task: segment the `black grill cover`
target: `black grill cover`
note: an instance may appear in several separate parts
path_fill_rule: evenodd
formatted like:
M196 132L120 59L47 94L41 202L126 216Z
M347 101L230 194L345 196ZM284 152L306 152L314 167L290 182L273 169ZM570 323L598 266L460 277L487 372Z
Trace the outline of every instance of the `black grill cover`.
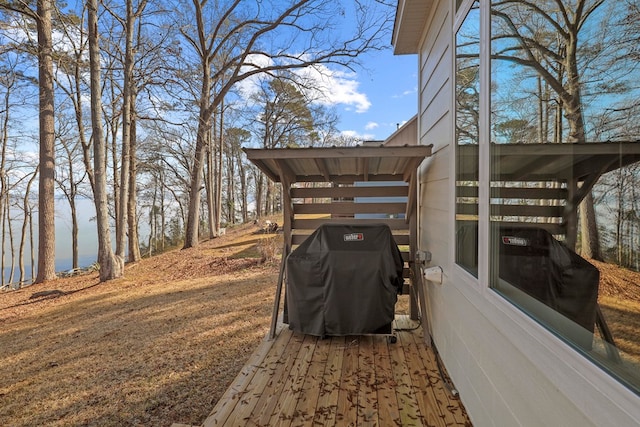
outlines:
M287 257L286 263L288 320L290 329L302 333L318 336L334 336L379 333L389 327L394 318L394 309L398 294L402 292L403 280L402 276L403 260L388 225L358 225L326 224L321 226Z
M595 324L599 282L599 273L598 269L561 243L544 229L502 226L500 230L499 272L500 277L564 315L593 334ZM578 344L586 348L591 348L591 339L587 336Z

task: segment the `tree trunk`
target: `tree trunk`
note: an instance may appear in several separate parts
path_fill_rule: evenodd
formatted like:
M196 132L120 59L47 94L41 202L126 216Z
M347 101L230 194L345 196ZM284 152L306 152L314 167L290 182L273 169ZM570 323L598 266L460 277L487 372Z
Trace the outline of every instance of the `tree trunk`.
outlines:
M256 217L261 219L262 215L262 210L264 194L264 175L261 171L257 171L258 178L256 181L256 203L255 201L256 209Z
M157 201L158 186L155 184L152 199L151 208L149 214L150 230L148 244L148 256L152 256L154 252L154 243L157 239L157 218L157 209L156 205Z
M116 233L116 255L124 260L127 240L126 237L128 227L129 195L129 186L131 155L131 121L132 94L134 58L133 47L134 25L135 19L133 11L133 7L132 0L126 0L125 43L124 73L122 111L122 140L119 201L118 206Z
M2 195L0 196L3 203L0 203L0 233L2 233L2 236L0 236L0 271L2 271L2 277L0 277L0 288L4 288L5 282L6 280L4 276L5 261L4 260L6 252L7 228L7 211L8 201L7 203L8 195L8 190L6 190L6 176L2 177L3 184Z
M227 158L227 202L226 204L228 208L227 217L227 222L234 225L236 216L235 207L235 194L236 190L235 185L235 157L233 152L229 147Z
M240 186L241 208L242 222L247 224L248 220L247 194L248 192L247 183L246 170L242 162L241 156L238 154L236 159L239 173Z
M39 150L39 167L38 254L38 271L35 283L41 283L55 278L55 205L54 193L55 179L55 147L54 92L52 56L52 23L51 16L53 5L51 0L37 0L37 7L39 88L39 133L40 137Z
M24 259L24 253L27 237L27 232L29 228L31 216L31 210L29 202L30 193L33 182L37 176L37 172L36 170L28 181L23 200L23 207L24 215L21 232L21 236L19 254L19 270L20 274L19 281L19 288L23 287L26 281L26 275Z
M106 170L106 146L102 130L100 63L99 41L97 16L98 9L97 0L88 0L89 53L90 67L91 115L93 135L95 186L94 198L96 207L96 217L98 240L98 262L100 266L99 278L101 282L121 277L124 269L124 260L114 255L111 244L108 210Z
M12 84L6 86L3 100L2 129L2 144L0 148L0 225L0 232L2 232L2 238L0 238L0 245L2 245L0 249L0 271L2 271L2 276L0 279L0 288L4 288L5 282L4 270L5 264L5 206L9 203L8 198L9 190L6 166L6 162L9 137L9 120L11 104L11 92Z
M545 122L544 113L545 108L544 95L544 91L543 86L542 79L539 75L536 80L537 86L538 104L537 106L538 110L537 131L538 143L542 144L547 142L544 133L544 120Z
M138 228L137 199L137 131L134 106L136 95L132 96L132 111L130 152L131 156L129 179L129 185L128 212L127 216L128 220L128 235L129 241L128 248L129 262L138 262L141 258Z
M602 257L600 250L598 231L596 225L596 218L592 193L590 190L581 204L579 210L580 214L581 234L581 255L586 258L589 258L601 261Z
M199 115L193 164L191 168L190 180L189 203L187 217L185 241L183 248L188 248L197 246L199 242L199 232L200 210L202 179L204 167L204 158L207 147L208 137L211 130L211 117L215 107L210 104L211 90L211 74L210 59L206 54L201 57L202 77L202 83L199 104ZM200 9L198 30L201 35L200 39L204 39L204 24L201 22L202 18ZM197 2L193 3L198 6Z
M208 214L207 216L209 232L209 238L213 239L215 236L214 232L215 228L215 224L214 220L215 214L215 207L214 184L215 171L214 148L211 142L213 138L210 133L208 137L207 160L206 165L205 186Z
M216 204L215 229L214 234L218 237L221 226L222 204L222 185L223 167L224 145L223 129L224 127L224 102L222 102L220 106L220 118L218 130L218 139L219 145L217 173L216 177L217 181L216 188Z
M30 254L31 276L33 283L35 276L35 258L36 260L35 251L34 233L33 216L33 210L30 205L29 210L29 225L30 247L31 249Z
M15 274L15 255L14 236L13 232L12 219L10 211L9 205L7 205L7 213L6 217L7 221L7 230L9 237L9 248L11 256L10 272L8 280L8 283L13 283ZM2 270L4 276L4 267Z
M79 229L77 211L75 200L75 196L69 199L72 222L72 268L79 268L79 237L78 239Z
M623 240L624 214L624 207L623 203L624 199L623 189L625 184L621 168L616 171L617 177L615 187L616 192L615 196L617 200L617 208L615 213L616 233L616 249L617 265L623 265L623 249L624 245Z
M578 69L577 54L577 42L578 36L576 34L569 38L570 43L566 45L567 52L565 68L567 73L567 89L564 95L563 105L565 116L569 125L568 143L586 143L583 115L583 107L581 99L581 95L580 78ZM580 208L581 240L582 244L581 249L582 256L598 260L602 259L593 197L591 189L581 203Z

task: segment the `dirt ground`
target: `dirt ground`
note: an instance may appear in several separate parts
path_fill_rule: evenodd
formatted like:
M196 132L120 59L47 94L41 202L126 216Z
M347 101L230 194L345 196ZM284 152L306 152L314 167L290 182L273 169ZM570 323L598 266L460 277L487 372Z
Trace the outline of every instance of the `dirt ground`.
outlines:
M124 278L104 283L98 283L97 273L58 280L0 294L0 426L170 426L173 422L201 424L268 330L278 269L277 262L261 262L261 254L280 249L281 237L259 233L258 226L243 226L222 237L205 242L195 249L173 251L127 266ZM30 299L33 294L45 290L58 290L62 292L39 298Z

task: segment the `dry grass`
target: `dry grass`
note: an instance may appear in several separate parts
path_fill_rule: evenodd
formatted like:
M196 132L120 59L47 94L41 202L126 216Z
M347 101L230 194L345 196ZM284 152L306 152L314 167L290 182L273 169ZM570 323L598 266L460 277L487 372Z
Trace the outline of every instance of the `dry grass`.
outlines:
M202 422L257 345L267 334L278 265L261 263L258 247L264 235L252 234L258 227L245 227L193 249L171 252L127 266L125 278L99 284L96 274L58 280L19 291L0 294L0 346L3 362L0 366L0 426L167 426L175 422L198 424ZM34 292L55 288L67 294L52 298L28 299Z
M640 338L639 334L640 328L640 273L610 264L590 260L599 270L601 275L599 295L599 302L608 325L612 332L617 347L636 363L640 363Z
M201 424L267 332L278 270L277 251L282 239L260 233L256 225L227 230L227 235L204 243L195 249L174 251L127 266L125 278L98 284L97 274L62 279L17 291L0 293L0 350L3 362L0 366L0 426L169 426L173 423ZM638 330L640 326L640 274L595 263L602 272L601 296L600 301L617 343L624 352L640 358ZM32 294L46 289L63 291L63 295L31 299ZM408 297L404 295L397 307L399 314L408 312Z

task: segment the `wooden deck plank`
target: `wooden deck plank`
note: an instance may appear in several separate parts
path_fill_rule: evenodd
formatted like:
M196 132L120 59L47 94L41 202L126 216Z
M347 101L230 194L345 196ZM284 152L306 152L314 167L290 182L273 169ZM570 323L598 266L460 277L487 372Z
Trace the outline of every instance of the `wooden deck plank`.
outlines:
M398 401L401 423L401 425L425 425L422 417L418 409L418 405L416 397L413 391L409 370L402 346L397 344L389 347L389 349L392 371L396 386L395 388ZM400 345L403 342L399 341Z
M355 336L347 336L343 356L342 371L338 397L338 402L336 418L337 425L344 426L355 426L357 421L357 403L359 382L357 377L358 375L359 337Z
M463 406L445 387L440 377L434 353L422 340L422 329L409 330L417 325L406 316L400 316L396 323L398 343L389 343L387 335L332 337L324 339L294 333L287 329L282 329L275 341L262 344L205 421L202 427L225 426L340 426L471 426Z
M241 425L245 423L245 418L252 412L260 398L263 394L273 372L271 367L274 366L286 351L292 335L285 333L280 333L274 341L266 341L271 344L269 353L263 357L261 363L256 365L261 375L253 375L252 379L247 378L244 382L244 389L242 393L236 392L235 407L225 408L219 408L220 403L215 407L213 412L214 416L209 417L205 422L203 427L209 427L227 425ZM224 413L230 411L228 414Z
M441 411L450 424L457 425L470 425L468 418L462 407L458 396L453 396L450 390L447 389L442 380L438 371L436 357L433 351L428 348L421 339L414 334L412 334L414 341L413 345L417 348L420 354L420 360L428 374L429 381L427 386L433 393ZM453 420L449 419L453 416Z
M272 415L281 395L289 374L294 365L304 339L302 335L293 334L290 340L286 351L281 359L276 364L273 376L267 384L268 392L263 392L259 399L253 412L247 416L250 425L267 425Z
M404 352L407 365L411 367L409 374L411 379L412 389L416 397L419 411L424 418L428 427L444 427L449 425L443 413L440 408L440 402L435 395L429 379L429 373L425 368L421 360L411 334L402 332L399 336Z
M389 346L395 346L397 343L390 345L386 337L377 337L374 341L374 346L378 407L379 412L378 417L380 426L388 426L401 425L401 421L396 392L396 386L391 365L391 360L389 352Z
M256 377L256 373L260 372L271 363L271 359L281 353L286 349L290 336L287 334L279 334L276 340L270 341L265 339L251 357L231 385L220 399L214 408L215 417L208 417L202 427L210 427L221 426L225 424L228 418L234 411L237 405L251 390L255 388L254 381L259 381L265 378L263 375Z
M358 361L359 368L357 378L359 386L357 400L357 426L364 426L371 427L379 425L378 414L378 405L376 389L377 387L376 381L374 348L372 335L360 337Z
M294 418L296 405L303 389L304 384L311 362L318 338L310 335L305 335L304 340L296 358L294 365L287 376L286 381L267 425L272 426L278 425L283 427L289 425Z
M332 339L317 339L315 348L300 395L295 410L296 416L291 425L295 427L301 427L311 425L314 419L318 402L322 389L321 385L323 380L325 369L328 364Z
M320 393L313 422L313 426L333 426L335 423L338 405L338 400L342 371L343 357L343 353L346 346L346 337L334 337L330 339L330 345L329 354L320 386L319 385Z

